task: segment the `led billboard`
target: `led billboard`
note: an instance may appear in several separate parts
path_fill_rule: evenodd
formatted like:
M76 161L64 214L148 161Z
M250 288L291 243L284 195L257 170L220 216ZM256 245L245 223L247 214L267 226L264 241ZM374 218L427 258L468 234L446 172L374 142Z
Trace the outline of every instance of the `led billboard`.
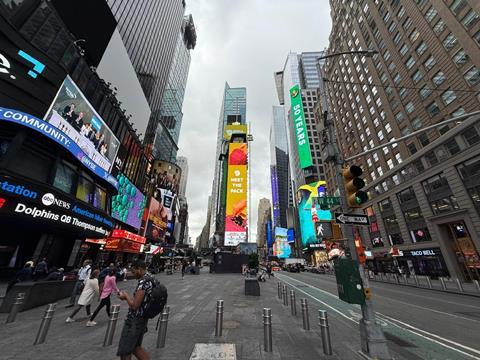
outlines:
M247 174L248 151L246 143L231 143L229 147L227 182L226 215L225 224L225 246L234 246L241 242L245 242L247 238L248 215L247 202L248 183Z
M318 243L314 222L321 220L331 220L332 216L330 210L324 210L320 209L320 206L314 204L313 198L318 197L322 197L326 195L326 188L325 190L326 182L324 181L318 181L313 183L301 186L299 188L297 192L297 199L302 243L305 248L309 244Z
M130 181L124 174L120 173L117 177L119 185L118 193L112 197L112 217L125 223L137 229L140 229L142 217L146 206L147 197L137 188Z
M273 246L273 255L279 258L288 258L291 254L291 248L288 242L288 229L279 227L275 227L275 242Z
M303 108L302 99L299 85L295 85L290 89L291 107L291 114L294 124L294 129L298 148L298 152L300 163L301 168L306 168L312 166L313 164L308 136Z
M44 119L72 139L94 163L106 171L110 171L114 162L120 143L113 133L94 109L70 77L68 75L64 81Z
M144 236L149 239L156 242L163 242L164 240L167 227L168 219L168 213L166 209L161 202L152 197L150 200L150 204L146 221Z

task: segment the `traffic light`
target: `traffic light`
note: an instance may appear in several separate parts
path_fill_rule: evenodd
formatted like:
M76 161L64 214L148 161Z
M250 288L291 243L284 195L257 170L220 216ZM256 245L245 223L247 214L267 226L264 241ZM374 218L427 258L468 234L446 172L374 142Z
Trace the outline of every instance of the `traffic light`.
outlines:
M365 248L361 242L361 240L359 237L355 239L355 248L358 256L358 260L360 264L365 264L366 260Z
M363 172L359 166L353 165L352 166L345 168L342 173L344 180L344 184L346 192L347 203L350 208L360 208L362 204L368 201L368 197L367 193L361 190L365 185L364 180L360 178Z

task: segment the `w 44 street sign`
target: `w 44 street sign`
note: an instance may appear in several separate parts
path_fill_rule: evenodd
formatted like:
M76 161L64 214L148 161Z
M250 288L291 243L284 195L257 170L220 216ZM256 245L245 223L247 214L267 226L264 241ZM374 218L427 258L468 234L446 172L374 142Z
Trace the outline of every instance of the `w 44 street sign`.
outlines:
M353 214L335 213L335 219L336 223L344 224L357 225L369 225L370 223L368 216L366 215Z
M317 197L316 200L317 204L321 206L325 206L340 205L340 198L338 197L333 197L326 196L322 197Z

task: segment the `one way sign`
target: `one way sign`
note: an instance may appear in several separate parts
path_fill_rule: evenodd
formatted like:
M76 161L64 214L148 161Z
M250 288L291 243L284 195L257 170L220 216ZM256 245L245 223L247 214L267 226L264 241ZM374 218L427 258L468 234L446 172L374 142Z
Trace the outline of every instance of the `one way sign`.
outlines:
M348 214L340 213L335 213L335 219L336 223L344 224L361 225L369 225L370 223L369 219L367 215Z

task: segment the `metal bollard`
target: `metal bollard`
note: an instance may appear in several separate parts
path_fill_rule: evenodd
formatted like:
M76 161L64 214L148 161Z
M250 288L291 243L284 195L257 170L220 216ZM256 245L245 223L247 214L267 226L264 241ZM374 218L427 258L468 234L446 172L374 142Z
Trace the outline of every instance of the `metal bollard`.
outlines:
M282 286L280 282L277 283L278 293L278 298L281 299L282 297Z
M308 331L309 330L310 330L309 318L308 309L308 304L307 299L303 299L305 298L301 299L302 318L303 322L303 329Z
M52 303L54 304L49 304L46 309L46 310L35 339L34 345L41 344L45 342L45 339L49 329L50 324L55 312L57 303Z
M478 292L479 290L480 292L480 284L478 280L473 280L473 282Z
M419 284L419 280L417 275L416 274L413 275L414 277L415 284L418 288Z
M464 292L464 289L460 280L461 279L456 278L455 280L459 291L462 292Z
M287 289L286 285L283 285L282 294L283 301L283 305L288 306L288 296Z
M290 296L291 314L292 316L296 316L297 311L296 310L296 305L295 292L294 290L290 290Z
M433 288L431 280L429 276L426 276L426 280L429 288L431 289Z
M319 322L323 347L323 351L325 355L332 355L332 349L329 328L327 311L325 310L319 310Z
M169 306L165 306L160 318L160 324L158 332L157 342L156 346L157 348L161 348L165 347L165 343L166 339L167 329L169 314Z
M116 304L111 306L111 314L110 318L108 322L107 328L103 344L103 347L109 346L112 344L117 322L119 316L120 308L120 304Z
M267 352L272 352L272 320L271 309L269 308L264 308L263 310L263 314L264 336L264 351Z
M216 311L216 319L215 336L218 337L222 336L223 325L224 301L222 300L217 300Z
M10 310L10 312L7 318L6 323L10 323L15 321L16 316L20 309L22 304L25 297L25 293L18 293Z
M445 284L445 279L443 277L439 277L440 282L443 290L447 290L446 283Z

